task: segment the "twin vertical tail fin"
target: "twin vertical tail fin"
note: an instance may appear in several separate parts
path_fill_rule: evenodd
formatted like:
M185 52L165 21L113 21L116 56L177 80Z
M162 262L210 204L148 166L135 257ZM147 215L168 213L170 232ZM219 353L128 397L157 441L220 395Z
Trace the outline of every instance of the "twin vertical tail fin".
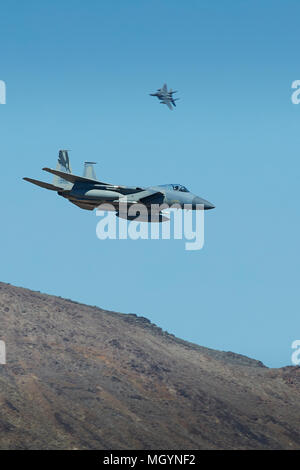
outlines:
M59 153L58 160L56 168L57 171L63 172L68 174L72 174L68 152L67 150L60 150ZM69 179L70 178L65 179L60 175L54 175L53 181L53 185L61 187L67 190L72 188L73 184ZM93 180L97 180L96 175L94 168L95 162L84 162L84 168L83 177Z
M58 160L56 168L56 170L71 174L72 172L69 159L68 152L67 150L60 150L59 153ZM55 175L53 179L53 185L61 187L64 189L70 189L73 185L69 182L62 178L62 177Z
M95 180L97 179L95 171L94 166L96 163L97 162L85 162L84 165L84 170L83 175L86 179L87 178Z
M60 171L64 171L69 173L73 172L71 170L69 157L68 155L68 151L66 150L60 150L59 153L58 161L58 165L60 165L59 169Z

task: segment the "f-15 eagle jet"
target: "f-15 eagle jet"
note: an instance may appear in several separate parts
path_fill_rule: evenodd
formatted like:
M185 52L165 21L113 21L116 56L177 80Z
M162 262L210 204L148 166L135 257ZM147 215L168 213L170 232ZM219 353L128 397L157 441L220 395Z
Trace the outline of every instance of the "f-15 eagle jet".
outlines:
M156 93L153 93L149 95L151 96L155 96L159 99L161 104L166 104L170 110L174 110L173 109L172 105L176 107L176 103L175 102L180 98L174 99L172 94L177 93L176 89L174 92L171 88L168 92L167 85L168 84L164 84L162 88L158 89Z
M131 216L129 208L139 203L146 207L146 216L143 221L140 216L138 221L153 222L162 222L169 219L163 215L162 211L168 207L176 204L178 208L185 208L185 205L189 205L188 208L193 210L198 209L214 209L214 205L190 192L183 186L179 184L166 184L145 188L133 186L133 187L109 184L98 180L94 170L94 166L95 162L85 162L83 176L78 176L72 173L70 162L67 150L60 150L56 169L44 168L42 169L54 175L54 179L52 184L37 180L25 177L23 179L40 187L57 192L57 194L67 199L72 203L81 208L87 210L92 210L101 206L101 210L111 210L115 211L117 216L130 220L134 220L138 215ZM125 203L128 209L128 213L121 210ZM102 204L107 205L104 209Z

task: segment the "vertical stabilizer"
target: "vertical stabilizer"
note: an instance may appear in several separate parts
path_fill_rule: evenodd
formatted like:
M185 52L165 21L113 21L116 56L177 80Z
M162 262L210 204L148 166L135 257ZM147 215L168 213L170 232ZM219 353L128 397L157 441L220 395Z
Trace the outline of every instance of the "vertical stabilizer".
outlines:
M72 173L70 162L67 150L60 150L59 153L58 160L56 168L56 170L68 173ZM73 186L72 183L71 183L56 175L55 175L53 179L53 185L61 187L65 189L69 189Z
M86 178L97 180L95 171L94 166L97 163L95 162L85 162L84 165L84 169L83 176Z

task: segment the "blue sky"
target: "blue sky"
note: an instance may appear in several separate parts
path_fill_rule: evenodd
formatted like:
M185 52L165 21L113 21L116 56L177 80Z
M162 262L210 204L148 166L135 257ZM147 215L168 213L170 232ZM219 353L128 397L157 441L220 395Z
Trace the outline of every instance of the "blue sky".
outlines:
M298 56L300 4L296 1L257 0L207 1L145 0L117 1L5 1L1 2L0 28L1 54L0 78L7 84L7 105L0 105L2 187L2 217L0 280L112 310L142 315L179 337L216 349L229 350L262 360L267 366L276 367L291 364L291 342L300 337L299 318L299 173L300 107L291 103L291 83L300 77ZM101 241L96 238L97 214L80 210L52 193L32 186L22 180L23 175L51 181L41 168L55 165L59 148L69 148L73 172L81 174L83 161L96 160L98 179L121 184L148 185L179 182L217 206L205 216L205 246L200 252L186 252L182 241L154 240L150 241L114 240ZM175 111L171 112L147 94L165 83L179 91L180 100Z

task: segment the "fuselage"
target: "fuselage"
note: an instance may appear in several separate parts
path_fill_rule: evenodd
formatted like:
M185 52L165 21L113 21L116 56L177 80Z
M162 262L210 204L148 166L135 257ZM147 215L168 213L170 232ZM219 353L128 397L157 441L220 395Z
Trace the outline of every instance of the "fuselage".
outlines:
M116 186L116 189L106 187L101 184L91 184L75 183L72 188L73 189L57 192L62 196L70 200L70 202L85 205L90 209L97 207L102 204L110 204L117 211L120 203L124 203L127 199L127 204L130 205L143 202L138 199L142 191L146 191L148 200L152 194L161 194L161 198L159 199L159 203L171 206L175 205L182 209L186 206L193 210L199 208L197 205L206 210L211 209L215 207L212 203L190 192L183 186L179 184L158 185L146 188L132 187L125 187ZM144 203L147 207L151 207L152 203ZM135 195L137 196L135 201Z

